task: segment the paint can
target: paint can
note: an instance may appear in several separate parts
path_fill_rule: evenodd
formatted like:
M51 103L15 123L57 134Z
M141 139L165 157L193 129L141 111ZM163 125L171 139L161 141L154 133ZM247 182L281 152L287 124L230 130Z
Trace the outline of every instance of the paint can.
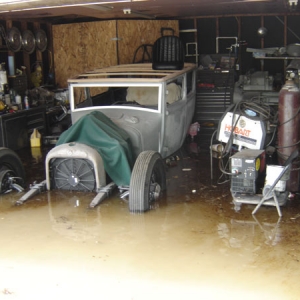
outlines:
M272 186L275 181L279 176L282 171L283 171L284 167L279 165L267 165L266 172L265 186ZM276 191L280 192L284 192L286 189L286 182L289 178L290 174L290 170L288 169L283 175L276 185L275 188Z

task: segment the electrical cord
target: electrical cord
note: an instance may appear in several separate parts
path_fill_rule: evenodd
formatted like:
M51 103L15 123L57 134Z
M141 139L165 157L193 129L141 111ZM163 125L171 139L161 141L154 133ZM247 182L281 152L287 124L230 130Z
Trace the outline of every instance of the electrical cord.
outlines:
M219 185L224 184L230 181L230 179L225 175L230 175L228 174L227 174L221 171L222 173L219 177L217 181L218 186ZM224 175L225 178L222 182L221 180ZM219 158L219 164L220 162L221 158L220 160ZM223 165L223 162L222 163ZM220 166L219 167L220 169ZM223 168L224 170L224 167Z
M284 126L282 125L286 124L291 121L297 117L300 111L300 106L297 111L294 116L293 116L289 119L284 122L279 124L278 126ZM300 144L300 140L297 141L297 142L291 145L285 146L276 146L277 149L290 148L296 146Z
M253 97L251 102L243 101L240 106L240 110L242 115L245 116L250 119L254 120L267 121L271 123L272 124L278 124L278 112L273 110L271 106L269 105L264 104L262 100L263 98L259 98ZM273 131L272 137L268 143L265 147L265 148L271 145L276 135L277 129L277 125L276 127ZM257 116L250 116L244 112L248 109L251 110L256 113L259 115Z
M233 132L236 125L241 115L242 116L249 118L247 119L262 121L267 121L271 123L272 124L277 124L278 122L278 114L273 110L272 109L270 105L267 105L262 102L261 99L256 100L258 99L254 97L253 97L251 102L249 101L242 100L236 104L235 111L234 109L233 114L238 111L239 117L237 120L235 125L232 124L233 127L232 127L230 135L231 141L233 138ZM274 130L273 133L272 137L270 141L267 146L269 146L273 141L275 136L276 130ZM246 113L247 110L250 110L255 113L255 116L251 116L251 115ZM230 148L232 144L232 140L231 143Z
M266 148L270 146L274 140L275 136L276 136L277 128L278 127L276 127L273 132L272 136L269 142L265 147Z
M211 180L213 180L213 164L212 147L214 139L214 137L217 132L217 130L215 130L212 135L211 137L210 144L210 149L211 171ZM230 179L226 179L222 182L220 182L220 179L225 175L223 171L221 175L218 179L217 182L217 184L224 184L228 182L229 180ZM219 163L218 161L219 168L220 170L220 161L222 161L221 163L222 165L223 166L223 158L222 157L218 157ZM222 167L222 169L224 169L226 168Z
M230 154L232 147L234 136L234 130L241 116L244 116L252 120L267 121L273 124L277 124L277 114L270 106L265 104L259 99L254 97L249 101L242 100L237 103L232 105L225 111L224 115L225 115L232 110L232 121L230 133L227 143L219 159L219 168L222 173L220 178L224 175L235 176L239 175L237 173L233 173L226 171L228 165L228 161L225 167L223 160L226 156ZM269 141L268 146L272 143L275 137L276 133L276 128L273 132L270 142ZM250 109L254 114L254 116L245 112ZM235 122L234 117L237 113L238 116Z
M285 146L276 146L277 149L289 148L299 145L300 141L299 139L297 142L291 145Z
M235 123L234 122L234 116L237 109L237 107L238 103L236 104L234 104L229 107L228 108L224 113L225 116L229 111L231 111L233 107L232 117L232 121L230 134L226 145L223 152L222 153L222 157L224 157L229 154L231 148L233 143L233 139L234 135L233 136L234 130L239 120L240 116L240 114Z
M276 124L278 121L278 113L273 110L271 106L264 103L263 104L262 98L253 97L250 101L243 100L238 103L238 109L240 112L240 114L248 118L253 120L257 120L270 121L270 123ZM251 116L251 114L245 112L249 110L255 113L256 114L255 116Z
M222 173L226 175L235 176L239 175L237 174L239 173L234 173L228 172L226 171L227 163L225 168L224 169L223 161L220 157L219 162L219 168Z
M279 126L281 126L291 121L295 118L296 118L300 111L300 107L299 107L295 115L293 116L289 119L284 122L279 124Z
M293 160L293 162L292 166L295 166L289 170L292 171L296 171L300 170L300 167L296 167L298 166L297 165L299 166L300 165L300 161L298 156L298 159ZM286 162L289 157L288 155L285 155L278 151L277 152L278 156L281 160Z

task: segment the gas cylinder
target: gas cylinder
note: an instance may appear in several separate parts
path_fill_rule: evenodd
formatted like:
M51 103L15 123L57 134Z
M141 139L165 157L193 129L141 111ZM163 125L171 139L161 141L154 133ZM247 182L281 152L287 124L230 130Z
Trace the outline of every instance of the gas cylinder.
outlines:
M279 164L283 165L287 159L295 149L297 149L300 138L300 93L299 89L292 79L288 78L285 84L281 89L279 93L278 120L279 120L278 133L278 156ZM297 192L299 189L299 170L297 170L298 166L293 163L291 167L290 178L287 182L287 190L291 192Z

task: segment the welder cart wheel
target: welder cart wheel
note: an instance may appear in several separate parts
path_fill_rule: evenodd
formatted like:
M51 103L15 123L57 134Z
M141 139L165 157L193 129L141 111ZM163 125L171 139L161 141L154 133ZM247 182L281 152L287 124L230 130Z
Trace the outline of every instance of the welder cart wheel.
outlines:
M154 151L145 151L140 153L135 163L131 176L129 192L129 208L130 212L140 213L149 210L154 201L158 200L162 193L166 188L166 178L165 167L164 162L160 154Z
M11 170L14 175L14 176L19 178L18 183L23 186L25 182L25 170L21 160L17 154L12 150L7 148L1 147L0 148L0 172L2 171Z

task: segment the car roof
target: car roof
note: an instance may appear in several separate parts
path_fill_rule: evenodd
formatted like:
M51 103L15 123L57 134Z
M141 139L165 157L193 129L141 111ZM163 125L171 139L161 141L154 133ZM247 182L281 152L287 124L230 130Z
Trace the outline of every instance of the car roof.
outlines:
M190 71L196 68L196 65L191 63L185 63L183 68L180 70L153 70L151 63L142 63L140 64L126 64L107 67L102 68L98 68L78 75L68 80L68 83L96 83L103 82L107 83L126 82L136 82L155 83L160 82L169 81L178 76L185 73Z

